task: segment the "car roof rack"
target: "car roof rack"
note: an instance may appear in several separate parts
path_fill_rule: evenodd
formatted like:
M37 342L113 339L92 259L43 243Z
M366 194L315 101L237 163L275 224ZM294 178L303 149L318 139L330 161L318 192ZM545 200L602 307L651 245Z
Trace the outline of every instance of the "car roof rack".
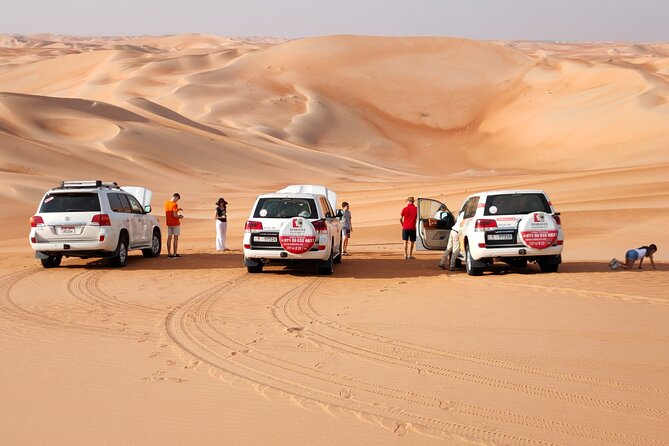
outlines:
M116 182L104 182L101 180L73 180L65 181L61 181L60 189L71 189L94 188L107 188L111 189L113 188L118 189L119 187Z

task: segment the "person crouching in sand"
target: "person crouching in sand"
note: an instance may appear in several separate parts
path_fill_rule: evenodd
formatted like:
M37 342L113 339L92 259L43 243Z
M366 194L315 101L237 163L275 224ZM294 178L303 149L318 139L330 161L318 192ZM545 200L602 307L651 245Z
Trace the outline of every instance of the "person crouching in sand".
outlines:
M657 251L657 247L654 243L650 245L628 250L625 255L625 262L624 264L614 258L609 263L610 269L632 269L637 260L639 260L638 270L642 268L643 261L647 257L649 260L653 269L657 269L654 262L653 256Z

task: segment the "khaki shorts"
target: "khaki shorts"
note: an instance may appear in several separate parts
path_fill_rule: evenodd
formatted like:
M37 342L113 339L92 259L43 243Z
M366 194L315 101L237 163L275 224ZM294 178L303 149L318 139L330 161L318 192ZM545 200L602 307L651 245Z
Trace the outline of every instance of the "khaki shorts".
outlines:
M168 234L168 236L179 236L180 234L180 225L178 226L167 226Z

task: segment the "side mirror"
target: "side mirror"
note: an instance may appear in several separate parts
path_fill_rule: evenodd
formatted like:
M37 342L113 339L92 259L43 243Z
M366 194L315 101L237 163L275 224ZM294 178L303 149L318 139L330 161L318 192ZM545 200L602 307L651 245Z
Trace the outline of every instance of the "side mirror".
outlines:
M150 213L152 209L150 205L146 205L145 207L144 205L144 209L145 213Z
M339 218L341 218L343 215L343 210L341 209L337 209L336 213L336 217Z

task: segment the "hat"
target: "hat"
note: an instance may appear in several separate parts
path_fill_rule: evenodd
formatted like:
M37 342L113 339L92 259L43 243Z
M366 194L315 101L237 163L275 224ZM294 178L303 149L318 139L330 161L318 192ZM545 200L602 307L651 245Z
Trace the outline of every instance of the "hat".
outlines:
M413 196L409 196L406 201L413 203L415 200Z
M224 205L226 205L229 203L222 197L221 197L217 200L216 204L219 204L221 200L223 201Z

